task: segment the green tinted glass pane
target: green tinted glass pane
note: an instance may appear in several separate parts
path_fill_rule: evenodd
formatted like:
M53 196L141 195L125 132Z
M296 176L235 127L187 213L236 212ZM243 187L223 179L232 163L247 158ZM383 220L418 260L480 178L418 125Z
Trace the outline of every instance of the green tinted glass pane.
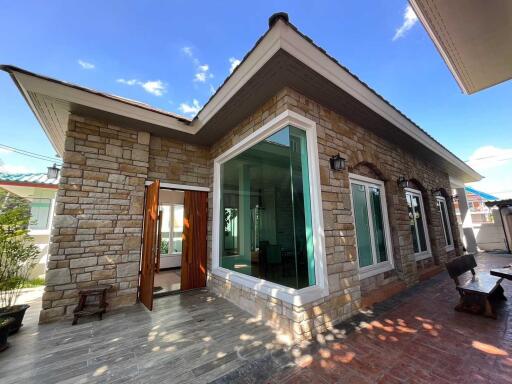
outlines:
M407 203L408 207L409 220L411 233L412 236L414 253L418 253L419 251L417 236L416 230L416 226L413 208L412 196L410 194L406 194Z
M446 243L448 245L452 245L452 241L449 230L450 222L448 216L447 207L445 202L439 199L438 203L440 208L440 212L442 217L444 233L445 233Z
M426 239L424 223L424 217L423 219L420 203L420 197L415 195L412 196L412 201L415 214L417 230L418 230L418 235L420 248L420 252L423 252L427 250L427 246Z
M288 126L221 165L221 267L298 289L315 284L309 183L305 132Z
M31 218L29 226L30 229L41 230L48 229L50 208L51 206L51 199L33 199L31 202Z
M311 204L307 154L306 133L302 130L290 126L290 158L292 173L292 193L295 235L295 243L296 261L298 284L300 288L316 284L315 283L314 252L313 247L313 233L311 213Z
M382 205L384 202L382 201L381 190L375 187L370 187L369 189L374 233L374 238L377 255L377 261L382 262L387 260L386 242L385 241L383 216L382 211Z
M357 246L358 252L359 266L363 267L371 265L373 262L372 250L368 217L368 210L367 206L365 186L360 184L352 183L352 192L353 210L355 219Z

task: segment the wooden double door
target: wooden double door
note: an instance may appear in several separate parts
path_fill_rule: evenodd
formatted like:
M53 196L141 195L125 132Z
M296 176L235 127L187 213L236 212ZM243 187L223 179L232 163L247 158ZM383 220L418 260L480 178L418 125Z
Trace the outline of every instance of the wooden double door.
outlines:
M181 270L181 290L185 290L206 287L207 259L207 201L208 197L207 192L185 190L184 195L184 207ZM160 239L159 232L160 224L159 203L160 181L157 180L146 188L143 234L139 289L139 300L151 311L153 306L153 296L155 265L160 248L159 243Z

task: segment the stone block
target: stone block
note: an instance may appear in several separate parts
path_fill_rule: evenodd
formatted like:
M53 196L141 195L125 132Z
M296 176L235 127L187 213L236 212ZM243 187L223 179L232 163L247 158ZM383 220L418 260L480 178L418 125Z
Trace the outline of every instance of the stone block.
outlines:
M126 263L118 264L117 267L117 277L123 277L134 276L138 274L139 270L139 263L135 262L129 262L131 263Z
M92 257L88 257L73 259L70 260L70 268L82 268L96 265L97 263L98 258L94 256Z
M57 269L47 270L45 280L46 286L53 286L67 284L71 282L71 278L70 271L68 268L61 268Z

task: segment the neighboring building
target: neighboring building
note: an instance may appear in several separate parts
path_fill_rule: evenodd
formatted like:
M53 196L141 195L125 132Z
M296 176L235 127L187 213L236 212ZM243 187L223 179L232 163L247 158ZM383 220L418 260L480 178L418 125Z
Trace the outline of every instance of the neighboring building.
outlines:
M204 286L267 321L296 340L304 339L358 313L361 307L383 299L443 269L443 263L463 252L449 190L482 177L291 25L285 14L271 16L269 29L193 120L141 104L7 66L1 68L11 74L63 161L57 199L41 322L69 315L77 302L77 288L111 283L109 302L114 307L135 303L137 295L148 308L152 307L159 205L161 189L183 191L183 223L172 221L183 242L172 245L177 251L180 246L181 290ZM161 238L180 238L165 225Z
M512 20L512 8L509 0L494 0L490 2L478 0L467 0L463 2L440 0L410 0L411 5L420 20L464 93L471 94L508 80L512 78L512 33L510 32Z
M465 187L465 196L460 196L461 190L458 191L458 198L455 199L454 206L460 232L465 226L466 230L462 231L465 235L463 239L464 245L470 252L483 251L493 251L508 252L507 241L503 227L501 214L497 207L493 207L489 202L499 201L496 196L483 192L477 190L471 187ZM475 243L475 250L468 249L468 234L472 235ZM465 204L468 206L465 208L459 204Z
M31 221L29 227L29 235L34 239L34 243L40 248L40 257L38 262L31 273L31 277L44 277L46 269L49 242L55 201L58 185L58 179L49 179L46 174L40 173L18 174L10 174L0 173L0 188L25 199L29 200L31 205Z
M465 189L467 203L473 224L477 224L485 222L493 222L494 220L493 215L490 208L485 205L485 202L490 201L498 200L497 197L487 193L479 191L471 187L467 186ZM457 218L460 223L460 216L459 201L457 198L454 203L455 210Z

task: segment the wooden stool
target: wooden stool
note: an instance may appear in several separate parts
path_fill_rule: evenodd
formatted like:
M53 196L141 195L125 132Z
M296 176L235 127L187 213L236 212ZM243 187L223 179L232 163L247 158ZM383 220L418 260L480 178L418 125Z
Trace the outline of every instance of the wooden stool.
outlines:
M79 291L79 302L77 306L74 310L74 316L72 324L73 325L77 324L78 318L84 316L88 316L98 314L100 320L102 320L102 316L106 311L107 304L106 299L106 293L112 287L109 285L101 285L89 288L85 288ZM87 297L98 297L98 303L91 304L87 304Z

